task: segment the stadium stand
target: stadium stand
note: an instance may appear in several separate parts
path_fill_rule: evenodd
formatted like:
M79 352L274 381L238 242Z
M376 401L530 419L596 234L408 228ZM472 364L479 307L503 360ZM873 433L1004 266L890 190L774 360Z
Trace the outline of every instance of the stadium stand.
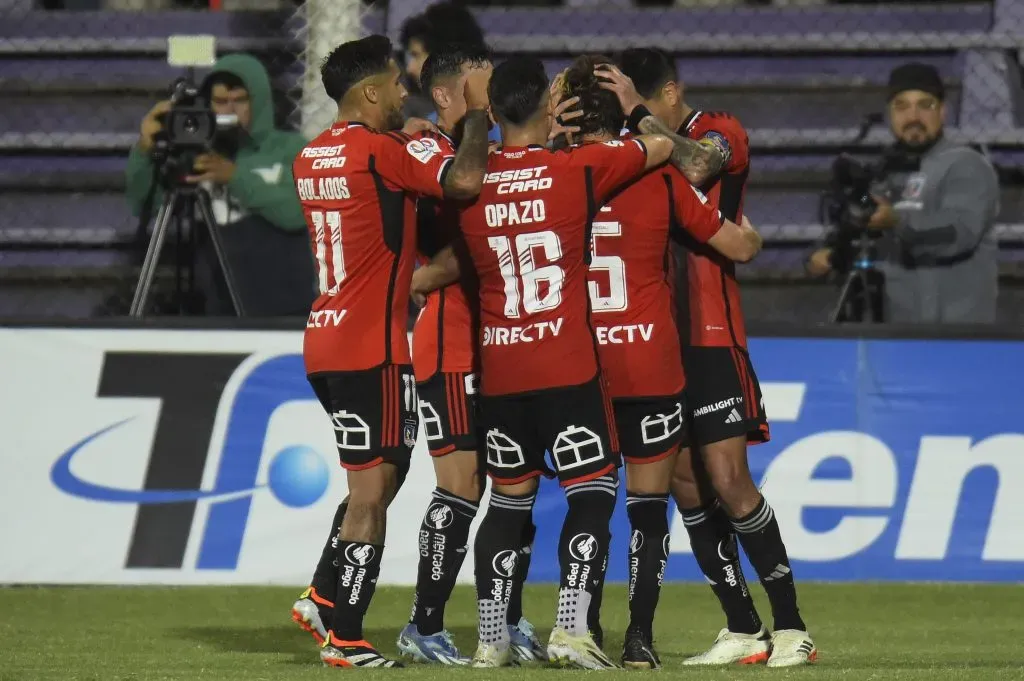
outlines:
M948 85L948 135L983 147L998 165L1004 185L1000 235L1006 280L1003 290L1004 321L1024 298L1013 287L1024 239L1021 169L1024 165L1024 110L1019 47L1024 37L1024 1L998 0L991 2L885 5L636 8L617 3L541 8L489 7L476 10L489 42L499 54L528 51L544 58L552 73L580 51L613 51L628 46L653 45L673 51L691 103L703 109L728 108L749 128L755 157L747 207L766 237L768 249L743 275L762 284L744 289L752 319L820 319L834 289L804 280L801 264L807 249L822 233L817 204L835 154L854 137L865 115L883 110L885 81L891 67L910 58L936 65ZM137 134L139 120L178 73L164 62L167 34L211 32L221 51L247 50L263 56L282 90L294 94L301 75L301 26L290 6L274 12L148 11L47 11L0 4L0 98L0 282L0 313L87 317L117 283L133 277L135 221L122 198L125 157ZM373 9L364 16L365 31L396 33L395 17ZM858 151L875 152L890 139L884 124L873 129ZM294 98L279 103L282 118L294 114Z

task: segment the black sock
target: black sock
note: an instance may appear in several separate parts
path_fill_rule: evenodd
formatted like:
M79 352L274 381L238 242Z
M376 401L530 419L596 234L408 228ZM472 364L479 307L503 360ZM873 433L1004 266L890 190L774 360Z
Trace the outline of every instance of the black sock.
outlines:
M609 526L615 503L618 483L617 471L590 481L570 485L565 490L568 506L559 543L559 557L561 572L558 612L555 625L572 635L586 635L590 619L600 614L589 612L594 594L600 591L602 583L602 568L606 563L610 539Z
M415 624L420 634L429 635L440 632L443 628L445 606L450 597L466 554L469 530L478 508L477 503L458 496L436 487L422 521L419 536L419 557L415 602L411 622Z
M732 521L744 550L758 574L771 604L775 629L794 629L803 631L807 629L799 613L793 576L788 557L773 510L762 497L757 507L748 515Z
M629 630L635 630L652 637L654 615L660 595L668 554L669 529L667 515L668 494L627 494L627 512L631 528L631 535L628 558L629 576L628 596L630 615Z
M727 516L716 501L704 508L680 509L683 520L690 539L691 549L699 566L719 601L727 620L727 627L731 632L751 634L761 631L762 623L751 597L742 570L736 546L736 538Z
M487 512L477 532L474 546L475 572L478 606L478 633L480 642L490 644L509 642L507 614L512 591L517 580L517 566L525 528L531 521L535 493L521 496L504 495L492 491Z
M380 570L383 546L354 541L338 540L337 557L339 563L337 589L334 609L332 614L330 630L335 638L347 641L358 641L363 639L362 623L374 593Z
M523 616L522 601L523 588L528 576L532 555L532 549L537 527L532 523L532 516L525 526L517 559L516 578L512 588L507 614L507 622L511 625L517 625Z
M339 531L347 508L347 500L339 504L332 522L331 531L326 541L320 558L315 570L310 584L315 594L313 599L317 604L321 612L321 618L333 608L336 594L338 572L337 547ZM329 626L329 621L324 621L325 626Z
M600 614L603 601L603 591L607 569L608 559L607 553L601 568L598 579L599 583L595 588L591 596L587 619L587 626L593 636L599 647L602 647L603 641L603 628L600 622ZM609 533L609 545L612 537Z

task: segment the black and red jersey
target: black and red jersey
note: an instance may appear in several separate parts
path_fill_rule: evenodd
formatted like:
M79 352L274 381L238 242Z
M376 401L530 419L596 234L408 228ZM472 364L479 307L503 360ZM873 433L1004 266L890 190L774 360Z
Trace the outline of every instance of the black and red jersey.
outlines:
M646 150L638 140L615 140L552 151L540 146L500 148L490 154L481 196L460 210L461 230L477 276L480 293L480 340L481 390L484 395L502 395L584 384L599 372L596 345L590 319L587 274L592 226L600 207L617 189L641 173L646 163Z
M672 275L669 250L671 229L684 230L698 243L704 243L719 231L723 218L677 169L667 165L646 174L617 194L601 209L593 223L589 284L593 317L601 364L611 398L671 396L679 394L685 383L673 302Z
M414 139L399 132L380 132L355 122L339 122L310 142L295 159L293 168L296 186L309 231L320 291L308 318L304 342L304 355L307 373L363 370L391 363L404 365L411 362L407 333L409 287L416 253L415 203L418 196L442 197L442 182L454 155L435 138Z
M685 259L688 286L689 344L700 346L746 346L746 331L741 307L739 287L735 275L735 263L709 248L692 248ZM748 135L740 122L729 113L693 111L684 122L678 133L691 139L709 142L719 149L726 159L721 172L700 188L724 217L738 224L742 217L744 195L750 167Z

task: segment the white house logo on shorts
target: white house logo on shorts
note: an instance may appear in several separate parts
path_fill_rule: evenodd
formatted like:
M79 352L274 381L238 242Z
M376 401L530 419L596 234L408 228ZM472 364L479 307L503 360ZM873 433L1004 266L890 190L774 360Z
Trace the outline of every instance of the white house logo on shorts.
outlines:
M434 503L428 510L427 516L429 524L436 530L446 528L453 522L453 512L447 505L440 503Z
M487 431L485 439L488 464L497 468L515 468L525 464L525 458L520 445L495 427Z
M682 403L676 401L674 410L669 413L657 413L644 416L641 422L643 444L650 444L664 441L679 432L683 428Z
M573 537L570 542L569 549L571 556L575 559L582 562L587 562L594 558L598 551L598 543L595 537L588 533L580 533Z
M631 554L637 553L643 545L644 539L642 532L639 530L634 530L631 536L629 550Z
M495 572L501 576L506 578L510 578L514 575L517 559L517 555L515 551L511 550L504 550L497 553L492 560L492 567Z
M421 421L427 441L435 441L443 438L443 431L439 414L430 402L425 400L419 399L419 412Z
M602 442L598 435L587 427L570 426L559 433L551 450L555 465L559 472L584 466L605 458Z
M373 547L365 544L361 545L350 544L345 550L345 557L348 562L355 565L365 566L373 559L375 552Z
M337 446L341 449L354 450L370 450L370 430L369 426L359 415L352 412L342 410L330 414L336 435Z

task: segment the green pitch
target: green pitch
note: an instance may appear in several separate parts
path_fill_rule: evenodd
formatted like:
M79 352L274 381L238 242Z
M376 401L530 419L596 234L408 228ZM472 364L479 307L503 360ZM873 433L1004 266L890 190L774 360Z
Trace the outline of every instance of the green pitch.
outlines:
M322 668L312 639L297 629L289 619L290 606L300 589L258 588L28 588L0 589L0 681L58 680L62 681L235 680L239 681L329 679L340 675L430 681L457 678L517 679L594 677L594 673L525 668L485 672L418 666L402 670L354 671ZM656 629L656 642L666 669L659 675L692 679L762 678L920 681L1024 679L1024 592L1020 586L848 585L804 584L800 590L802 608L820 652L820 663L810 668L771 671L765 668L687 669L679 661L709 645L723 622L707 587L670 585L664 589ZM396 634L410 612L411 590L404 588L380 588L367 623L367 637L388 653L393 653ZM448 623L463 651L471 654L475 643L475 615L472 590L461 586L448 610ZM626 621L624 587L611 584L605 599L604 623L609 651L617 658ZM545 633L554 616L555 588L543 585L527 588L527 614ZM609 672L603 677L624 678L627 672ZM769 611L762 597L757 602L763 614ZM628 672L633 681L645 672Z

